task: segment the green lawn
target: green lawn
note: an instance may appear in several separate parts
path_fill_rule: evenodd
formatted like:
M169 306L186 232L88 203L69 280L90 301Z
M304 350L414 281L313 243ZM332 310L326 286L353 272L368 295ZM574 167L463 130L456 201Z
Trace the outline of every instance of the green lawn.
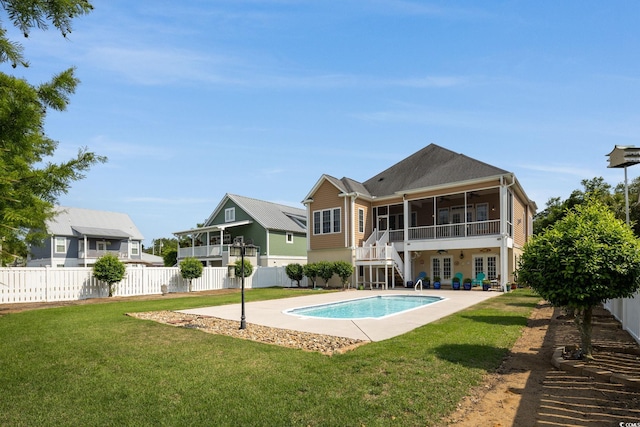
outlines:
M127 425L216 426L323 426L434 425L453 409L470 388L480 382L484 373L495 369L517 338L539 298L527 290L518 290L489 300L468 309L395 338L362 346L345 354L329 356L263 344L135 319L124 315L128 312L179 309L239 302L239 294L125 302L113 302L29 311L0 317L0 426L66 425L81 426ZM246 291L246 301L301 295L306 292L277 289L258 289Z

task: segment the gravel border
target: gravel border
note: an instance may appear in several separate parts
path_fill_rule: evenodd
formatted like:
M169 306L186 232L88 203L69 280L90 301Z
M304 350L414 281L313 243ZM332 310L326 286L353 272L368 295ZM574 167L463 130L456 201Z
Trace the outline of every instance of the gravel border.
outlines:
M277 345L285 347L317 352L327 355L339 354L354 349L359 346L371 342L356 339L311 333L270 327L248 323L246 329L239 329L239 321L232 321L215 317L166 311L127 313L126 315L135 318L153 321L174 326L201 330L208 333L223 335L269 344Z

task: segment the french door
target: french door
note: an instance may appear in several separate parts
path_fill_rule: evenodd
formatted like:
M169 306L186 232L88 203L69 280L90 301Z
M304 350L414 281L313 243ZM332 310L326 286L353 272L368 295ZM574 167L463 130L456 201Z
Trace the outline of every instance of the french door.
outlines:
M433 281L435 277L440 277L442 282L446 282L450 281L453 275L452 271L453 269L453 257L449 255L440 255L438 256L433 256L431 259L431 280Z
M480 273L485 273L485 280L492 280L497 279L498 275L499 265L499 257L496 255L473 255L473 277L475 278Z

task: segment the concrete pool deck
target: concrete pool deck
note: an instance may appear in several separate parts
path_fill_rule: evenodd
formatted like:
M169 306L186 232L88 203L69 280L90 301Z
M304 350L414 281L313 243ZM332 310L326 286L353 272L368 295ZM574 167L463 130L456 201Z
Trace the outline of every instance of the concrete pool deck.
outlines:
M272 300L245 303L245 312L248 329L251 323L271 327L344 337L368 341L380 341L403 334L418 327L429 323L501 294L500 292L490 291L439 290L427 289L421 291L403 290L375 290L334 292ZM379 295L417 295L438 296L446 299L429 305L403 313L379 319L358 319L354 320L334 319L321 319L285 314L285 310L301 307L368 297ZM228 305L184 310L178 312L240 321L241 313L241 303Z

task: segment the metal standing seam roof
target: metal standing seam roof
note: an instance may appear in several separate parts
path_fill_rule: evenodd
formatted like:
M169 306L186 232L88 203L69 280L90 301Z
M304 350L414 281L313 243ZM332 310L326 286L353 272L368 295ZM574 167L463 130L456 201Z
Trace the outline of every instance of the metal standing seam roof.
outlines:
M251 198L232 194L225 195L242 209L258 223L266 229L295 232L298 233L306 233L306 228L292 218L297 218L302 221L306 222L306 210L304 209Z
M58 206L54 209L56 213L55 216L46 222L47 232L53 235L64 236L80 236L85 235L93 237L106 237L129 238L133 240L143 240L144 238L142 234L127 214L123 213Z

